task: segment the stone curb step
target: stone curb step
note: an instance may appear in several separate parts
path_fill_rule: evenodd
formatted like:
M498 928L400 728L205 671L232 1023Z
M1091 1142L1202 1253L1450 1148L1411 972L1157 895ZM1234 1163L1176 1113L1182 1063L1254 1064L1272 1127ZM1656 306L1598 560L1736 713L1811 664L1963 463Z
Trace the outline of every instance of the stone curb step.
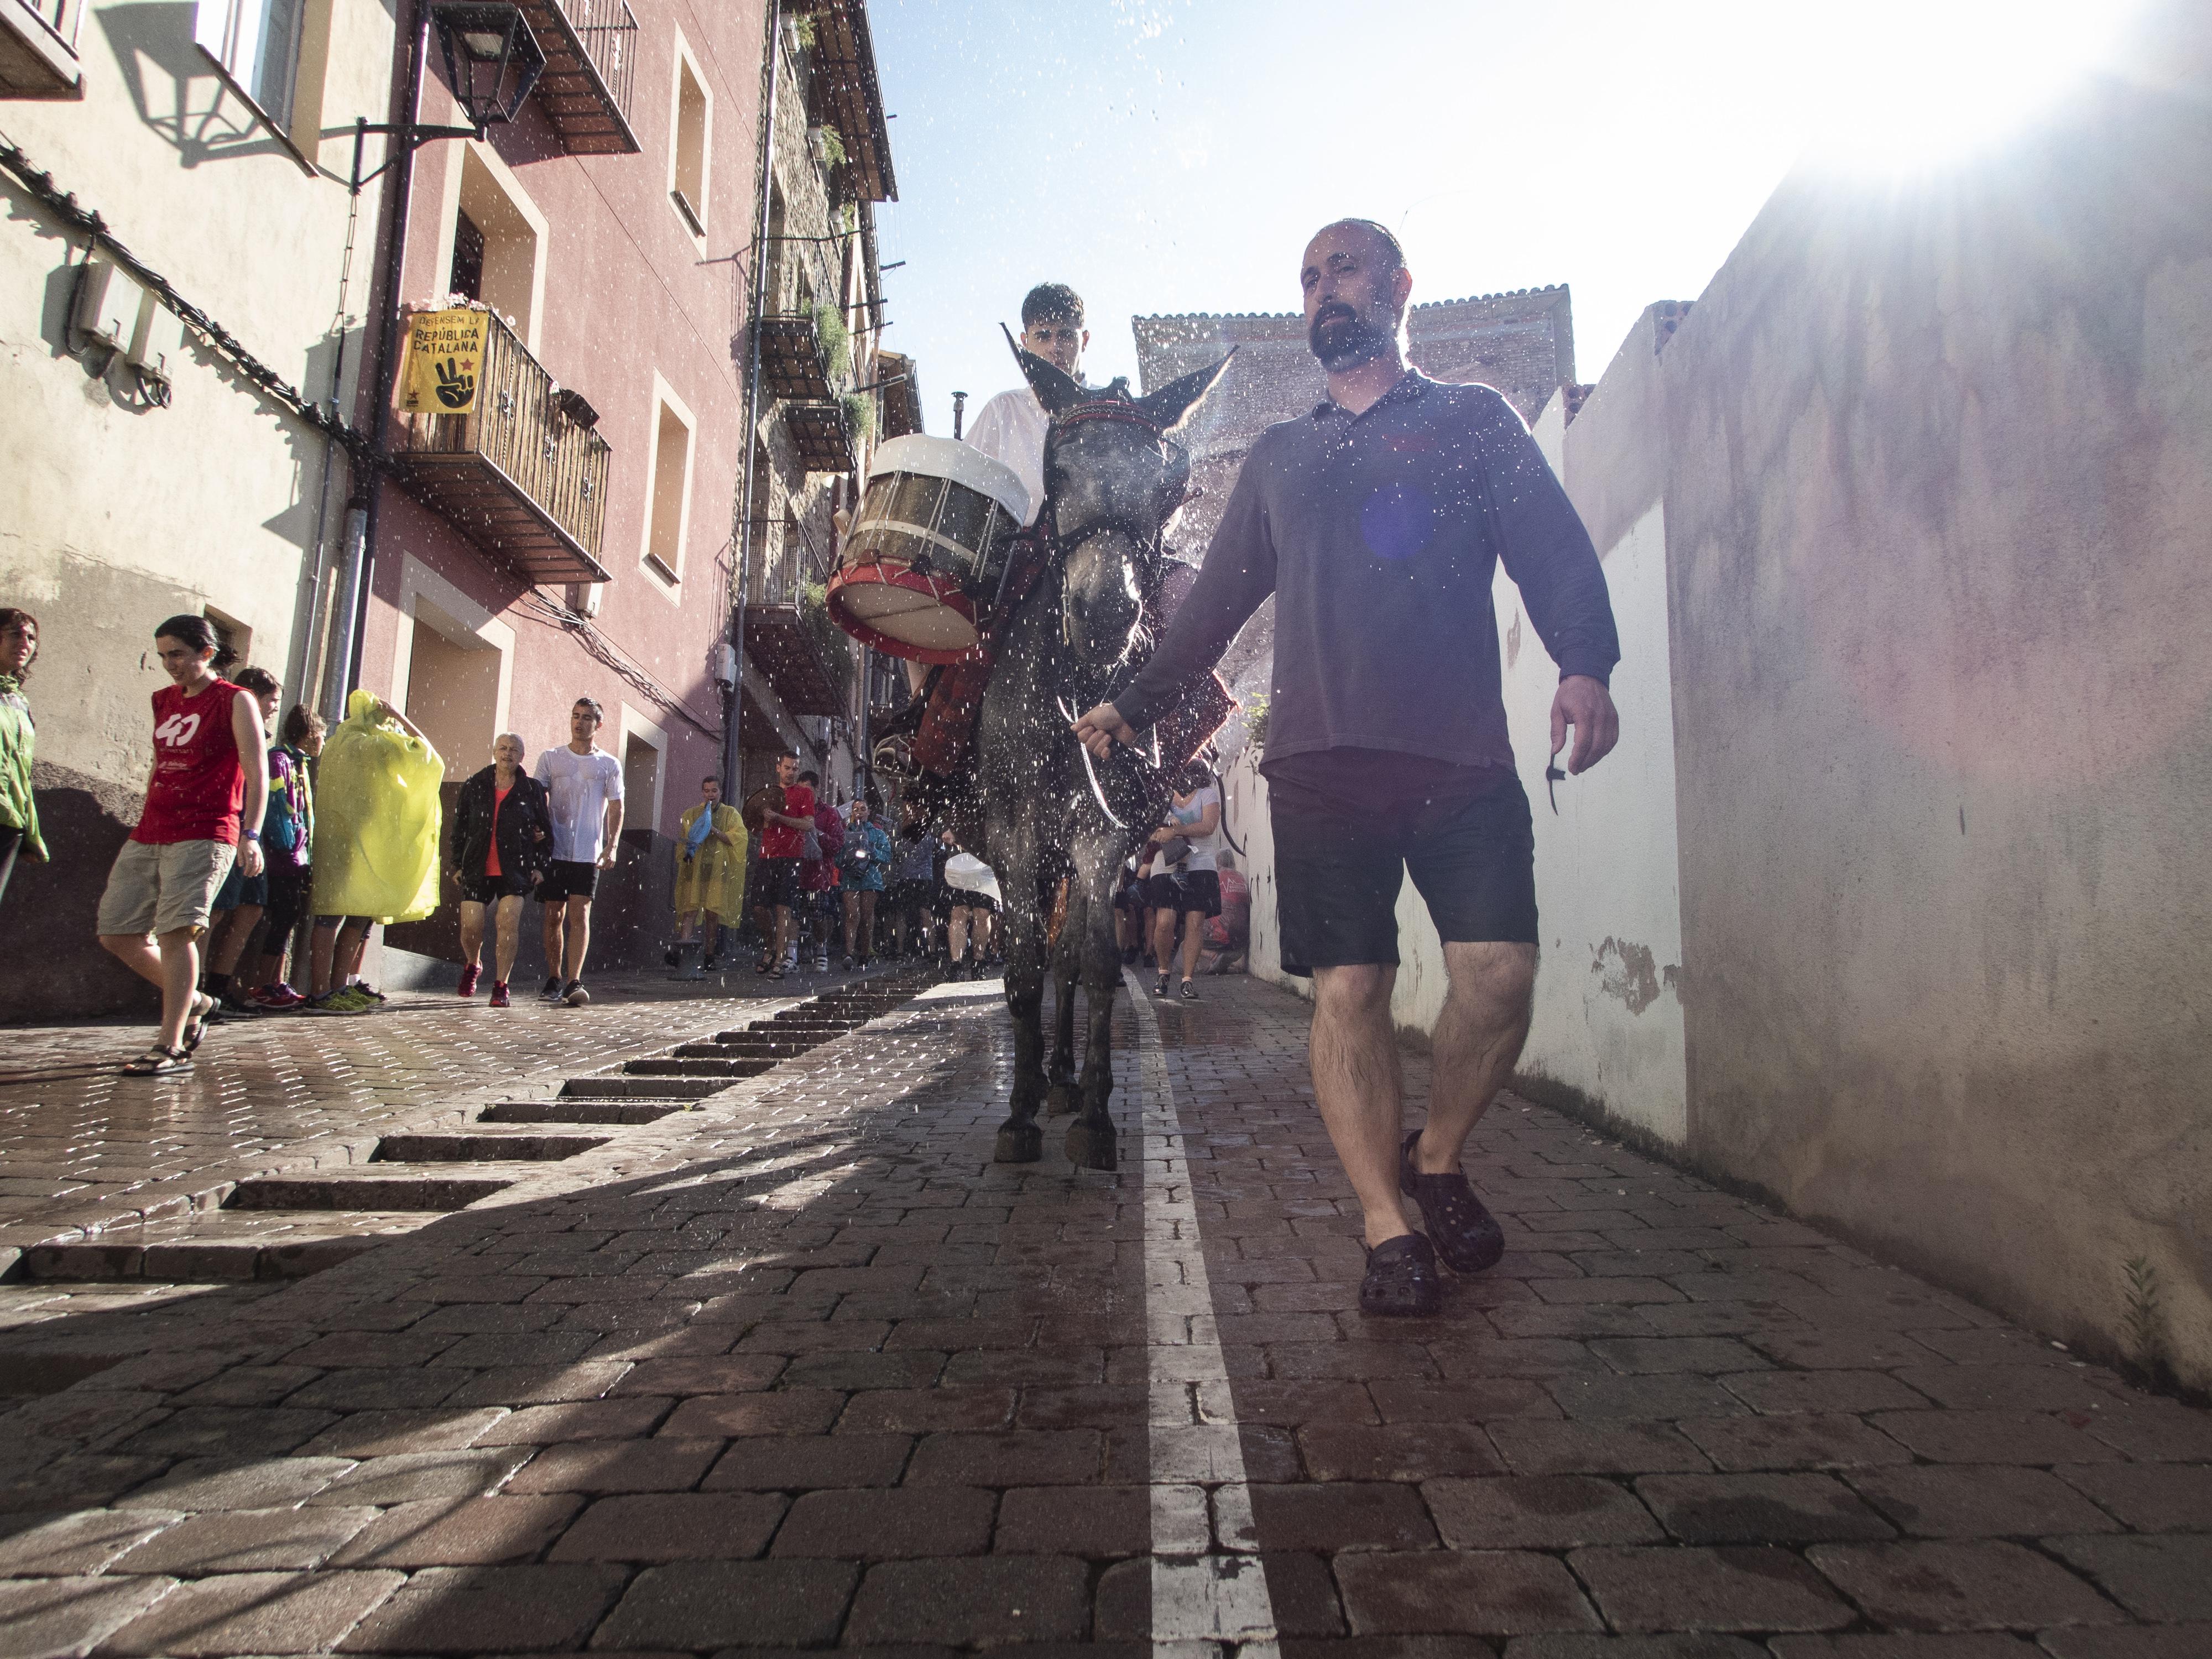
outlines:
M370 1161L404 1164L548 1161L569 1158L607 1144L611 1136L580 1134L523 1134L463 1132L447 1133L408 1133L381 1137Z
M829 993L706 1042L679 1044L665 1055L626 1062L619 1072L568 1079L554 1098L496 1103L479 1109L472 1124L452 1132L401 1133L380 1138L367 1165L252 1176L226 1187L216 1207L81 1238L29 1245L9 1271L12 1278L85 1281L140 1279L183 1283L291 1279L323 1271L454 1211L502 1192L538 1168L610 1144L612 1134L505 1132L484 1126L565 1124L620 1127L652 1123L853 1030L904 1005L934 981L914 975L860 994Z

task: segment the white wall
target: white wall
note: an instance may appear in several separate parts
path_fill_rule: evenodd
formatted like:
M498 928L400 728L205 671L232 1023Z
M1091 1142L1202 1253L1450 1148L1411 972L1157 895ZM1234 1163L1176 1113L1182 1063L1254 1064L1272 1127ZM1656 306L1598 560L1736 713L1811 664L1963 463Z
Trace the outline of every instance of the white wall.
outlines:
M1517 590L1500 569L1494 587L1507 714L1522 783L1533 806L1542 948L1532 1029L1521 1067L1526 1079L1568 1086L1665 1140L1680 1143L1686 1127L1671 682L1662 509L1656 501L1601 551L1624 653L1612 685L1624 732L1620 748L1599 767L1559 787L1559 815L1549 809L1543 778L1558 671L1522 611ZM1278 964L1272 840L1265 821L1265 787L1248 751L1228 770L1232 822L1252 857L1254 974L1310 995L1311 982L1284 976ZM1401 963L1391 1008L1401 1030L1422 1036L1433 1030L1447 988L1439 940L1418 892L1406 881L1397 903ZM1540 445L1572 493L1577 480L1563 468L1565 428L1560 400L1553 399L1534 428ZM1623 351L1607 380L1640 390L1647 344ZM1602 416L1603 386L1585 405L1585 416ZM1610 458L1576 457L1594 469ZM1631 345L1649 339L1642 324Z

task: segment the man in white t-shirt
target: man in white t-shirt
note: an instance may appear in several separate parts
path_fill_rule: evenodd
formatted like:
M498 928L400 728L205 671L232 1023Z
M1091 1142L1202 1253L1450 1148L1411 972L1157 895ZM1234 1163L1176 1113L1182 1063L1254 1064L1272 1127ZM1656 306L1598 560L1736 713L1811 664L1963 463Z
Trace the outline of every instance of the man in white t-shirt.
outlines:
M1167 996L1179 919L1184 929L1181 996L1184 1000L1198 1000L1194 977L1205 921L1221 913L1221 901L1215 854L1220 848L1221 796L1209 768L1194 760L1175 783L1162 824L1151 834L1155 860L1146 896L1154 911L1153 949L1158 976L1154 994Z
M589 913L599 872L615 864L624 811L622 767L615 757L596 747L593 736L605 719L599 703L582 696L571 708L569 744L542 752L533 775L548 791L552 823L551 862L535 894L544 908L544 939L549 975L540 1000L579 1007L591 1000L581 979L590 932Z
M1034 391L1024 386L997 394L983 405L965 432L965 441L1014 470L1030 492L1030 522L1035 520L1044 496L1043 447L1049 418ZM1064 283L1044 283L1032 289L1023 301L1021 346L1081 382L1080 361L1089 337L1084 327L1084 306L1079 295Z

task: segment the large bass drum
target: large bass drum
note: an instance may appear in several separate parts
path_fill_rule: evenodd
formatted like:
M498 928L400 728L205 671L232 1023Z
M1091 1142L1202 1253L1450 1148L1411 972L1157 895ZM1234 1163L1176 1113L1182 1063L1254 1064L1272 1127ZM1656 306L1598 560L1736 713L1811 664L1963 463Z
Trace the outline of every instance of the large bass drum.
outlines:
M877 451L869 479L827 592L828 613L846 633L888 654L930 664L952 663L972 657L981 647L977 616L994 599L1013 538L1029 515L1028 490L1014 471L963 442L913 434L888 441Z

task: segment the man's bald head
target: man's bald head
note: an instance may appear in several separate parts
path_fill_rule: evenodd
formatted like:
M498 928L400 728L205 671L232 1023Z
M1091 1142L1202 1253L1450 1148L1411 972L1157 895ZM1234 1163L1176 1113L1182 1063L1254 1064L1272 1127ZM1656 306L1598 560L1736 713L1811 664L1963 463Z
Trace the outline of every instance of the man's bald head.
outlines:
M1375 246L1379 267L1395 272L1407 268L1403 247L1396 235L1379 222L1364 218L1348 217L1330 222L1321 228L1309 246L1310 252L1325 236L1340 232L1363 234Z
M1398 352L1400 331L1412 284L1401 244L1387 228L1369 219L1346 218L1327 224L1312 237L1304 252L1300 278L1310 348L1328 372L1334 374Z

